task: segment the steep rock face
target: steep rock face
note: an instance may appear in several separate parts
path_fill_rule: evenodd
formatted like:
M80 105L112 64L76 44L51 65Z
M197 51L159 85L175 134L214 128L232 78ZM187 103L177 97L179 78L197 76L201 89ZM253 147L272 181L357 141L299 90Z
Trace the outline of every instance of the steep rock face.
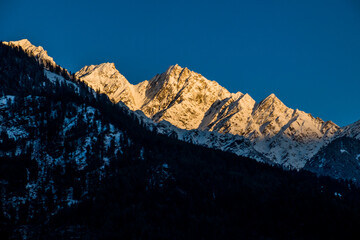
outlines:
M199 124L199 129L204 130L215 131L223 133L229 133L242 135L246 135L247 127L248 123L251 119L251 114L256 103L248 94L243 95L238 93L222 100L215 101L210 108L205 114L203 119L200 125Z
M187 129L196 129L200 125L205 113L214 102L226 98L231 97L231 93L214 81L210 81L203 77L203 76L188 69L176 65L170 67L165 73L156 76L150 80L146 90L144 102L140 109L149 117L157 122L163 120L169 121L172 124L180 128Z

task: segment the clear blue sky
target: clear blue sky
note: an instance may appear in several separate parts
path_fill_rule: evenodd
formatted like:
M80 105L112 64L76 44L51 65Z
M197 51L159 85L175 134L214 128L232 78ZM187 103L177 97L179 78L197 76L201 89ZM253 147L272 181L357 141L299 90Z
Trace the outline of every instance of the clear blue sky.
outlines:
M140 82L166 70L169 65L178 64L200 73L211 80L215 80L232 92L240 91L249 93L257 102L274 92L288 107L301 109L325 120L331 120L341 126L349 124L360 119L360 0L286 0L210 1L128 1L88 1L80 0L64 1L12 0L0 2L0 39L6 41L27 38L34 44L43 46L57 63L75 72L85 65L114 62L119 71L132 83Z

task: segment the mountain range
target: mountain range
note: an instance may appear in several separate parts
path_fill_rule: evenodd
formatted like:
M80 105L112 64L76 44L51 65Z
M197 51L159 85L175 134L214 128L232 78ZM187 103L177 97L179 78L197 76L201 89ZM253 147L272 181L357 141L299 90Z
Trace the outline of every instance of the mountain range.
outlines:
M320 150L339 137L346 136L358 141L357 135L352 132L360 132L358 123L341 128L331 121L325 122L321 119L303 111L289 108L273 94L259 102L255 101L249 94L240 92L232 93L214 81L210 81L200 74L176 65L171 66L163 73L135 85L131 84L115 67L114 63L102 63L104 64L86 66L75 73L75 77L86 84L97 92L106 94L115 103L123 102L130 110L137 112L139 118L144 119L144 115L153 121L142 120L150 124L159 122L163 132L175 135L179 139L227 151L291 169L302 169L311 161L314 166L314 159L319 158ZM43 48L34 46L27 39L8 43L9 44L21 47L24 51L51 66L58 66ZM332 176L331 171L317 169L316 172ZM357 160L360 150L356 150L351 156ZM336 162L343 161L341 155L335 159ZM322 161L334 161L334 159L323 159ZM359 172L351 167L350 171ZM315 170L315 168L307 167L307 169ZM342 162L346 169L347 164ZM341 176L347 178L346 174ZM213 132L212 136L209 132Z
M115 102L123 102L132 110L141 110L144 114L155 122L166 121L179 128L189 130L196 129L204 131L212 131L224 134L240 135L252 141L256 150L274 163L287 167L301 169L312 155L338 131L339 127L331 121L325 122L299 110L294 110L287 107L273 94L258 103L248 94L239 93L231 93L214 81L210 81L199 74L177 65L172 66L165 72L154 77L150 80L142 82L134 86L129 83L118 71L112 63L105 63L95 66L85 67L76 73L77 77L94 89L106 94Z
M34 46L27 39L15 42L2 42L0 46L0 239L225 239L345 239L359 236L360 211L358 183L359 137L359 122L340 128L331 122L325 122L301 111L288 108L273 94L257 103L247 94L229 92L217 83L178 65L171 66L167 71L137 85L132 85L109 63L85 67L75 74L56 64L43 48Z

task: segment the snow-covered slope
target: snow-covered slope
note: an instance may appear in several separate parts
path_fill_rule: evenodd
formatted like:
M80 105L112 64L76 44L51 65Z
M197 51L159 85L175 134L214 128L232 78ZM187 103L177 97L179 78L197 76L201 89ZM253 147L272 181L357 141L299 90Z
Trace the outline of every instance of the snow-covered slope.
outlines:
M325 122L318 118L311 117L311 115L299 110L294 110L285 106L273 93L258 104L246 93L237 99L231 98L216 102L213 105L205 115L202 123L199 128L206 130L242 135L252 140L255 145L255 149L264 154L274 162L289 167L302 168L307 160L321 147L323 143L329 139L338 129L337 125L331 122Z
M106 77L104 73L100 76L92 74L92 70L87 71L84 67L77 75L81 80L105 93L116 102L122 101L133 110L141 110L147 116L156 122L164 120L179 128L190 130L196 129L244 136L252 141L256 150L263 154L273 162L292 168L302 168L310 157L316 153L323 144L340 128L331 121L325 122L302 111L289 108L282 103L273 93L265 99L258 103L247 94L239 93L231 93L216 82L208 80L201 75L175 64L165 72L154 77L149 81L145 81L135 86L128 83L126 79L122 77L118 80ZM109 84L118 90L105 90ZM120 75L116 69L109 70L110 77L116 71ZM102 64L92 68L102 68ZM211 140L207 145L212 145ZM116 88L117 84L121 87Z
M327 145L320 149L320 151L305 165L305 169L309 170L316 173L320 175L329 176L333 178L340 179L348 179L360 184L360 141L354 138L344 137L336 138Z
M310 161L306 164L305 169L315 172L321 175L329 176L335 178L348 179L358 183L360 183L360 121L356 122L340 129L334 136L329 143L320 149L320 151L315 154Z
M239 156L243 156L251 158L256 160L260 162L264 162L270 164L274 164L269 159L262 154L255 150L253 145L250 140L242 136L229 134L223 134L213 131L204 131L196 129L192 130L187 130L179 128L164 120L159 122L155 122L149 119L142 111L138 110L134 112L130 111L127 113L134 116L139 122L147 128L160 134L175 138L182 141L205 147L224 151L234 153ZM120 102L119 104L125 107L127 106Z

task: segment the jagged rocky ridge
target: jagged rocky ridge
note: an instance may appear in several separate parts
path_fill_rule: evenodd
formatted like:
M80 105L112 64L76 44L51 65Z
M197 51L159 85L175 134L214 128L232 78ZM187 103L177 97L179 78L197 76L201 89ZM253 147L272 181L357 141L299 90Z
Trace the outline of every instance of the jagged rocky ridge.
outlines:
M189 130L195 129L242 136L250 140L257 151L272 162L286 167L299 169L338 131L339 127L331 121L325 122L302 111L288 108L273 94L257 104L248 94L238 93L231 93L214 81L210 81L199 74L177 65L171 67L165 72L152 78L151 80L142 82L136 85L131 84L118 72L113 63L106 63L95 66L85 67L76 73L77 77L93 88L108 95L115 102L123 101L131 110L141 110L148 117L157 122L164 120L179 128Z

